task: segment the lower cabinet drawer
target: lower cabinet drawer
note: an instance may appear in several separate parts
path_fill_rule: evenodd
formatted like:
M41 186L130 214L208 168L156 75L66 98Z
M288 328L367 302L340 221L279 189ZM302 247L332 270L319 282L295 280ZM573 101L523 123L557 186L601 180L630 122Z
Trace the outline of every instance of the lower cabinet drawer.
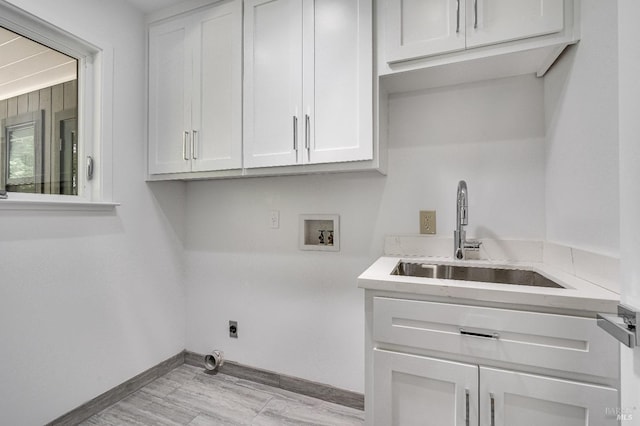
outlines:
M373 318L373 337L374 341L449 353L461 354L476 358L487 359L610 378L618 378L618 345L613 344L605 332L597 327L595 319L493 308L379 297L374 297Z

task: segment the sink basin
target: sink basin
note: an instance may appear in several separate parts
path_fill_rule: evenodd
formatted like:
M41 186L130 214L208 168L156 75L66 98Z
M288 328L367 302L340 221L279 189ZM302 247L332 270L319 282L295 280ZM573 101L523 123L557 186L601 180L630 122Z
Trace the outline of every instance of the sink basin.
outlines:
M459 280L492 283L558 288L565 288L560 285L533 271L526 270L463 266L457 265L449 265L422 263L406 262L400 261L390 275L392 275Z

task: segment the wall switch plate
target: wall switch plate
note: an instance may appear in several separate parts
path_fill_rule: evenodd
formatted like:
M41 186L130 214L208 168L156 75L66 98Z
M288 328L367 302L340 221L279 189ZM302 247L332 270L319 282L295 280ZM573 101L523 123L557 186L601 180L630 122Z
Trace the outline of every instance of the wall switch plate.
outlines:
M229 337L234 338L238 338L238 325L237 321L229 321Z
M436 211L420 211L420 234L436 234Z
M270 213L270 228L274 229L278 229L280 224L279 211L277 210L271 210Z

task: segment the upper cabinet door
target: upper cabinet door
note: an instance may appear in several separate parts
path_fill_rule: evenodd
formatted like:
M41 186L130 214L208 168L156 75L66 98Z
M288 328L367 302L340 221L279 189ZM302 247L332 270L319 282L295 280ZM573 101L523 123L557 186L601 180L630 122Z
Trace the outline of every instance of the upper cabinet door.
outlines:
M386 0L385 4L386 8L385 37L386 41L385 52L386 61L390 63L465 49L465 0Z
M298 0L246 0L244 20L245 26L244 52L245 74L244 107L244 164L246 168L292 165L298 163L298 148L302 149L303 140L301 112L302 108L302 2Z
M303 163L325 163L346 161L367 160L372 158L372 107L373 103L372 64L372 0L316 0L304 2L304 49L304 93L303 130L304 138Z
M474 47L549 34L562 31L564 26L564 0L467 0L466 23L467 28L466 33L467 47Z
M223 4L196 16L193 25L193 71L192 148L192 171L239 169L242 165L242 0L236 0L230 3Z
M192 68L188 40L190 18L181 18L151 27L149 33L149 174L185 172L190 170L190 166L186 130L190 127L191 85Z

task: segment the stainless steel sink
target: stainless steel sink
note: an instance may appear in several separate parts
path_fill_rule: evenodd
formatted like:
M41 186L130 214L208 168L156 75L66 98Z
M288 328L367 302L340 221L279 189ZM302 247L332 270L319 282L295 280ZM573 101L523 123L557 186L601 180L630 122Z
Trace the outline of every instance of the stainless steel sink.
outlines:
M400 261L392 272L391 275L460 280L479 282L507 284L557 288L565 288L560 285L533 271L525 270L462 266L458 265L450 265L423 263L406 262Z

